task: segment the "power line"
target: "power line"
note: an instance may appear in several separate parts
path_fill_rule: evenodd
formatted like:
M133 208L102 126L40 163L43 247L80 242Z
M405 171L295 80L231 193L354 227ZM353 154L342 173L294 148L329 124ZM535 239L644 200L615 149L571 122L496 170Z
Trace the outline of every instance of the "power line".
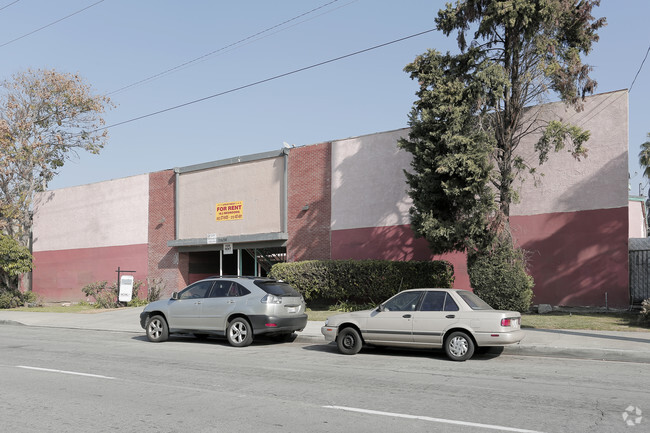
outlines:
M181 108L241 90L301 72L341 60L406 40L432 32L437 29L434 28L371 47L321 62L261 80L221 92L164 109L144 115L96 129L92 133L112 128L174 110Z
M16 3L17 3L21 0L16 0L0 8L0 12L1 11Z
M225 46L173 67L115 90L108 93L108 95L114 94L138 85L155 79L196 62L240 44L291 22L317 11L326 7L338 1L339 0L332 0L320 6L277 24L266 29L244 38L238 41Z
M631 92L633 86L638 76L641 71L650 51L650 44L644 58L637 72L631 85L630 86L629 92Z
M10 44L31 35L35 33L58 23L64 20L80 13L86 10L103 2L105 0L99 0L97 2L66 16L46 25L32 31L19 37L4 43L0 44L0 48Z

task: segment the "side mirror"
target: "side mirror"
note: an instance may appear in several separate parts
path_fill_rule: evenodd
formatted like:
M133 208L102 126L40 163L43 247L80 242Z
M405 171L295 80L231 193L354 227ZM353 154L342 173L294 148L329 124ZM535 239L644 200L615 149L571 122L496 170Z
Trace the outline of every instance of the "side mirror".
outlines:
M376 309L377 312L381 312L385 310L384 309L383 305L380 304Z
M171 298L173 300L177 300L179 299L179 295L178 292L173 292Z

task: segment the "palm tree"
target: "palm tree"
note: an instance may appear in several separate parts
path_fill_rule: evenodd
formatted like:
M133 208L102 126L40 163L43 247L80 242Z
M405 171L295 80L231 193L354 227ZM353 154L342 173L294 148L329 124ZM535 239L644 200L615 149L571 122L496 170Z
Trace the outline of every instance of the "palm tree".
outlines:
M650 133L648 133L647 136L649 140L641 144L641 150L639 153L639 163L642 169L644 170L643 173L644 176L650 179Z

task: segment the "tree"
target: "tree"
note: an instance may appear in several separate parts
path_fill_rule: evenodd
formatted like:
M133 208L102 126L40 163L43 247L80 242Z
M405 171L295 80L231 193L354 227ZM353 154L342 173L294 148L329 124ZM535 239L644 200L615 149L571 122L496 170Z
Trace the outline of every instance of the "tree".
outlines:
M0 229L23 246L29 246L33 195L37 192L43 191L67 160L77 155L80 149L96 154L104 147L108 133L100 128L105 124L102 115L107 107L112 106L109 97L93 94L91 88L78 75L58 72L54 70L29 70L16 74L0 84L0 212Z
M479 232L478 227L491 228L495 237L509 238L510 205L519 198L513 182L527 173L535 174L536 165L545 163L551 151L559 151L567 147L576 159L587 156L586 143L590 132L557 120L546 122L529 106L540 103L552 93L577 110L582 110L582 97L593 92L597 83L589 77L590 67L582 63L581 54L587 54L598 39L597 30L605 24L605 19L596 19L590 14L600 0L460 0L454 5L449 4L437 14L436 25L447 36L458 30L459 56L431 51L419 56L404 69L419 82L418 100L411 113L409 138L400 141L401 146L413 153L412 173L406 175L410 194L414 202L412 225L415 231L427 239L435 252L462 251L484 244L466 238ZM516 153L522 139L531 134L537 134L537 162L527 161ZM495 206L486 206L490 198L486 186L493 188ZM473 29L473 39L468 44L467 35ZM488 166L491 170L487 177L484 172ZM456 210L449 213L445 207Z
M641 145L641 149L639 153L639 163L641 167L644 170L642 175L650 179L650 132L647 135L648 140Z
M32 257L29 251L26 247L19 245L17 241L9 237L0 234L0 293L7 289L14 290L18 287L18 276L31 270L32 261Z

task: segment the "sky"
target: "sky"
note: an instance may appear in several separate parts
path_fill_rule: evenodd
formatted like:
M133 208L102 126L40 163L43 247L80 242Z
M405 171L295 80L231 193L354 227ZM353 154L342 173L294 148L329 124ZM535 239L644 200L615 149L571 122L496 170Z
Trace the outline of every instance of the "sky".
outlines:
M418 85L402 69L426 49L457 52L456 39L434 31L331 62L337 58L433 29L436 13L446 2L429 0L251 0L247 1L169 0L0 0L0 80L27 69L48 69L79 74L99 94L108 94L116 107L105 114L110 140L98 156L82 153L68 161L48 187L58 189L234 157L282 149L284 143L299 146L405 128ZM606 17L608 25L599 31L600 40L584 61L594 67L591 75L598 83L596 94L629 88L629 165L631 194L648 193L648 181L642 178L638 162L639 147L650 130L650 58L638 72L650 47L650 3L646 0L603 0L593 15ZM203 101L167 110L206 97Z

